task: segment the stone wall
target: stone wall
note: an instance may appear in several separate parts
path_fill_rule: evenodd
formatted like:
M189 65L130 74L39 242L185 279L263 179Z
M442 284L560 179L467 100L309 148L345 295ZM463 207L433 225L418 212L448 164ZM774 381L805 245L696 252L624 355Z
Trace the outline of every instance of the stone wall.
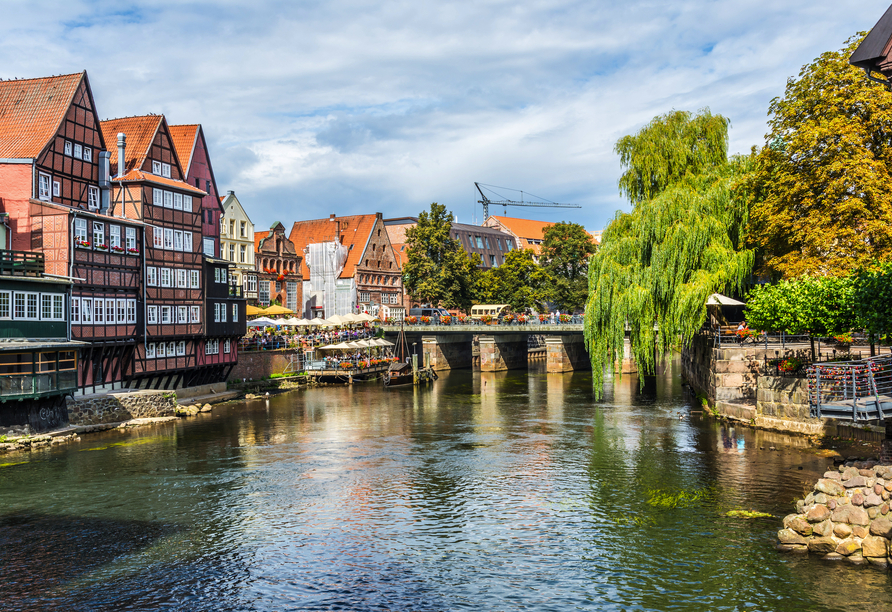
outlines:
M890 511L890 498L892 494L892 465L878 465L873 462L848 462L837 470L826 472L806 498L797 502L797 513L789 515L783 521L784 528L778 532L778 549L785 552L815 555L828 560L844 559L857 564L870 564L886 568L889 564L890 540L892 536L892 515Z
M67 398L68 419L70 424L77 426L120 422L138 418L174 416L176 408L176 393L172 391L140 390L138 391L118 391L105 394L88 395L75 398Z
M256 380L267 378L273 374L283 374L291 358L297 354L295 350L277 350L275 351L245 352L240 352L238 362L231 372L228 378L229 381Z

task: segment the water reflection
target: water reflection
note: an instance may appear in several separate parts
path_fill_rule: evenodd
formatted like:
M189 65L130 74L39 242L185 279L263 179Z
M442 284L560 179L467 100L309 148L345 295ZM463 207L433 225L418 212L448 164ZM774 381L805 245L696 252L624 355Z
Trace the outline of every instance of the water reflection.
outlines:
M34 540L60 542L29 561L29 530L2 530L2 565L23 584L0 598L0 609L263 610L643 609L654 610L770 609L775 610L883 609L892 593L885 573L781 556L772 549L779 518L826 467L826 462L796 446L797 440L693 416L674 362L664 372L641 389L634 375L606 382L604 402L592 402L589 373L548 375L539 366L527 372L492 373L456 372L441 377L430 389L382 389L374 385L316 388L249 402L196 418L129 433L114 432L86 439L79 445L36 452L21 464L0 468L0 512L17 516L49 516L62 527ZM752 521L725 518L725 511L739 508L774 513L775 519ZM71 542L90 542L90 561L74 572ZM86 538L78 525L93 525Z

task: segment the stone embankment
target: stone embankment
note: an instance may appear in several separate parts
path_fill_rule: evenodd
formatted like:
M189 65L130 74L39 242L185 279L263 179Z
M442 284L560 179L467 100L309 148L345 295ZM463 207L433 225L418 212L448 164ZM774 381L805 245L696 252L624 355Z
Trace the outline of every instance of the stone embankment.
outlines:
M778 550L785 552L816 555L825 560L845 560L857 564L869 564L886 568L890 562L890 541L892 537L892 514L889 509L892 495L892 465L878 465L872 461L848 462L835 470L826 472L806 498L797 501L797 513L784 517L784 528L778 532Z

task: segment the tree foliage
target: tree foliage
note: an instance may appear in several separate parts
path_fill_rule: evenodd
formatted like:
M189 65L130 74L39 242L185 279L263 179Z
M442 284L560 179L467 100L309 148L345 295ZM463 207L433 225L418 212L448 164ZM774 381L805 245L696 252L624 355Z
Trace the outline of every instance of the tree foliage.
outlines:
M419 213L418 224L406 231L407 249L407 260L403 267L403 284L412 299L423 303L466 311L470 309L479 273L480 260L478 255L470 256L450 234L454 215L447 213L445 206L433 202L429 210Z
M575 223L561 222L548 227L545 231L540 256L540 262L551 277L550 301L554 302L562 312L575 312L583 309L588 293L588 262L591 255L595 252L596 246L592 237L581 225Z
M622 138L615 147L626 170L620 180L620 189L634 204L631 213L619 213L603 233L601 246L591 259L589 274L589 294L585 316L585 338L593 369L595 394L600 395L604 367L617 361L622 354L626 324L630 329L631 349L640 371L652 373L656 354L663 354L678 341L688 342L706 320L706 300L711 293L740 290L752 269L753 252L740 248L748 212L745 199L734 187L736 178L748 170L747 159L727 160L727 119L704 110L696 115L678 110L656 118L635 135Z
M760 250L762 273L792 278L805 274L842 274L889 254L892 249L892 151L892 93L866 79L862 71L848 64L848 58L864 35L851 38L841 51L825 53L803 68L797 78L789 78L783 97L773 99L769 108L769 132L766 136L767 145L755 155L755 167L750 183L752 203L749 237L751 244Z
M507 253L501 266L491 268L481 275L478 285L478 300L483 303L494 304L509 304L514 311L522 311L528 308L541 310L543 305L550 295L552 280L548 272L534 261L532 250L518 249Z
M855 283L851 276L836 277L826 276L822 277L802 277L790 280L783 280L776 284L756 286L750 291L745 312L749 328L771 331L782 331L793 334L805 334L822 337L841 334L852 330L858 325L855 310Z

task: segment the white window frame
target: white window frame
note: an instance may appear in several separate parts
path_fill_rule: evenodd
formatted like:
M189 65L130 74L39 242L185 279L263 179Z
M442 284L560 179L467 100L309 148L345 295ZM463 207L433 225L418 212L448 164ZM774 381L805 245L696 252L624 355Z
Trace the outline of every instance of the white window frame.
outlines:
M98 187L90 185L88 188L88 208L91 210L98 210L100 206L100 191Z
M200 323L200 306L190 306L190 323Z
M51 197L50 195L51 183L51 176L42 172L38 174L38 199L45 201L49 201Z
M152 163L152 173L156 175L161 175L162 167L161 163L162 162L153 160Z
M158 306L154 305L147 306L147 324L152 325L156 325L158 322Z

